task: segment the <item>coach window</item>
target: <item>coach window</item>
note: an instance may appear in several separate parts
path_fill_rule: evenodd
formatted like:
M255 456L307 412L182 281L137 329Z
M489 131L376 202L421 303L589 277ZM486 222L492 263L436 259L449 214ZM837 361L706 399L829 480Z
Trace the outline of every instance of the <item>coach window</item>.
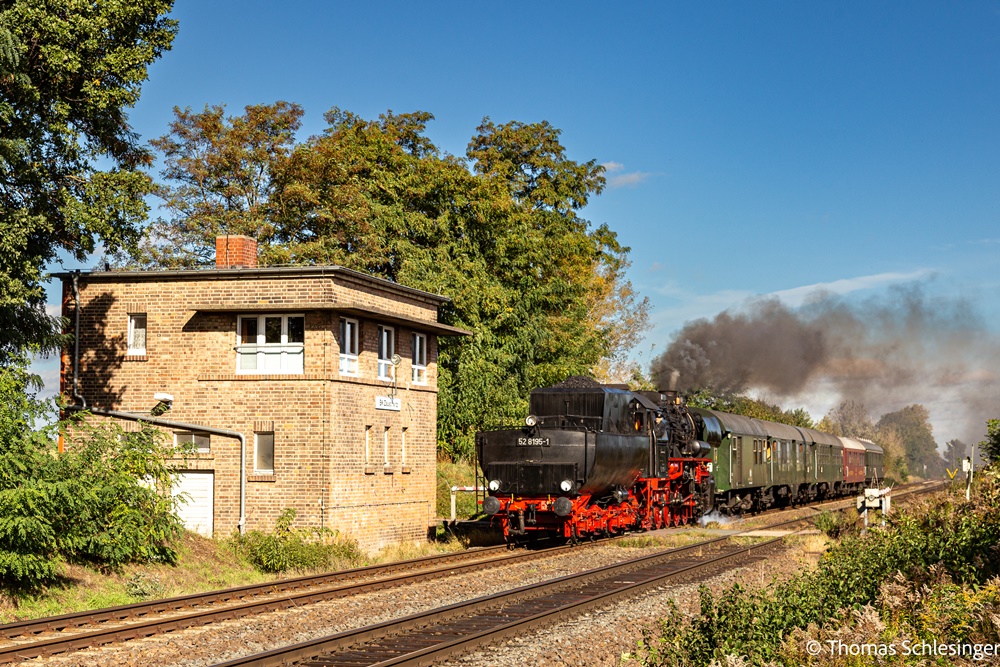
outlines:
M427 351L427 339L424 334L416 333L412 333L412 383L421 385L426 384L427 380L426 375Z
M392 362L392 358L395 353L395 345L394 328L379 324L378 329L378 379L391 382L394 378L394 367Z
M343 375L358 376L358 360L359 348L358 339L359 325L357 320L345 318L340 318L340 325L339 343L340 349L340 359L339 372Z
M254 472L257 474L274 474L274 432L260 432L255 434Z
M237 336L237 373L256 374L302 374L304 370L304 315L274 315L246 315L238 317Z

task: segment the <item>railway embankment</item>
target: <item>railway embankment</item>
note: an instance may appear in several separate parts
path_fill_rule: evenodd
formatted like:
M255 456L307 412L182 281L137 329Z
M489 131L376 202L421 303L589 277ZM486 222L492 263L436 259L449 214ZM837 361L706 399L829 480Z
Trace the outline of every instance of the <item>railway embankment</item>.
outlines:
M884 526L874 526L862 535L855 526L831 523L830 532L840 534L814 566L766 586L749 587L738 583L719 590L701 589L695 612L671 607L656 627L648 631L626 663L648 667L675 665L816 665L824 667L877 664L997 665L1000 641L1000 471L993 468L980 476L970 501L961 493L946 490L893 509Z

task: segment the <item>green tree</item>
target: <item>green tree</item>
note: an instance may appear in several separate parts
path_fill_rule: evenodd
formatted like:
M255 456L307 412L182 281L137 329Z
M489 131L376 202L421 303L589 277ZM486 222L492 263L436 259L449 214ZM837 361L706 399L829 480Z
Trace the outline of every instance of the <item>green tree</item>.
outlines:
M475 332L470 340L441 339L439 349L439 438L446 453L470 456L475 430L521 420L529 390L578 374L609 368L647 327L648 303L638 297L624 276L628 252L606 226L594 228L576 213L604 186L603 169L592 160L581 164L566 157L557 129L546 123L496 125L487 118L477 130L464 160L441 152L425 134L430 113L387 113L372 121L336 108L328 112L325 132L296 144L293 137L301 110L281 101L265 107L248 107L244 115L225 119L217 106L198 114L178 110L169 134L156 141L169 164L161 190L172 216L154 226L151 245L166 239L179 253L148 251L139 261L157 264L207 264L219 231L238 231L258 239L262 264L337 264L453 298L442 311L443 320Z
M214 260L214 237L221 234L240 234L250 236L266 245L273 237L271 198L276 188L275 177L289 157L303 112L298 105L280 101L272 105L249 105L242 116L226 117L224 106L208 106L200 113L175 107L169 133L151 141L152 145L163 154L165 165L163 176L168 181L160 186L158 193L169 216L154 223L143 244L143 252L138 257L144 265L173 267L210 266Z
M850 400L841 403L838 407L831 410L828 416L831 422L836 424L837 435L872 440L876 437L876 426L863 403Z
M44 313L43 270L63 250L81 260L101 242L108 249L134 244L148 209L143 199L152 189L151 181L140 169L150 163L150 154L140 144L128 121L126 111L136 103L150 64L169 48L176 31L176 22L166 17L173 0L104 0L98 3L69 0L10 0L0 5L0 258L0 363L16 363L19 352L29 348L53 349L61 342L58 321Z
M937 451L937 444L934 440L927 410L923 405L915 404L882 416L877 424L878 430L893 428L905 446L907 469L913 474L924 476L937 476L943 474L944 462Z
M987 439L980 442L979 447L985 458L989 463L994 463L1000 460L1000 419L992 419L987 421Z
M784 409L761 398L753 398L740 394L718 394L708 389L703 389L695 392L687 392L686 397L687 404L691 406L722 411L758 419L808 428L814 428L814 423L806 408Z

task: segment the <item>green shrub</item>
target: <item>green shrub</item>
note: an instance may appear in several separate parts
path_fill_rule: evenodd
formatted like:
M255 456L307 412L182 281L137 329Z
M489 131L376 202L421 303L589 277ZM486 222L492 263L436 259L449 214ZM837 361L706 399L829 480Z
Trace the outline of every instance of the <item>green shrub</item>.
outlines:
M687 620L676 610L662 621L661 630L648 636L640 648L639 656L644 665L705 665L717 660L724 664L727 655L746 656L750 665L782 660L784 640L795 630L844 618L844 610L860 610L876 600L884 584L900 573L916 580L926 579L930 571L960 585L979 586L1000 573L1000 475L997 470L986 470L972 502L946 497L944 501L916 503L913 507L894 510L885 529L873 528L864 536L848 536L825 553L817 568L766 588L750 591L735 585L717 596L702 587L700 613ZM793 660L783 664L800 664Z
M277 520L274 531L270 533L255 530L234 538L233 545L235 552L259 571L267 573L279 573L294 570L340 569L352 566L362 561L364 556L356 542L342 538L336 533L327 529L292 529L292 523L296 514L294 508L286 508Z
M129 433L114 425L89 426L78 418L36 429L36 424L49 410L45 404L33 398L33 381L22 367L0 368L0 589L14 600L58 581L64 562L85 563L112 570L133 562L173 562L177 556L171 545L182 529L170 493L173 474L166 461L177 454L172 445L163 443L157 430L148 427ZM55 434L61 429L69 443L64 453L57 452Z

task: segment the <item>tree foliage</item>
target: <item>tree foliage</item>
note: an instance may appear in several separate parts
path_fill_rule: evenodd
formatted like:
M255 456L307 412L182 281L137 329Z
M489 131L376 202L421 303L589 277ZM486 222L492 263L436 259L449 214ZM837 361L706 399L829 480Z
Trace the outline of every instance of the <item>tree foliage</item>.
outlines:
M969 455L969 447L962 441L958 439L952 439L946 443L946 448L944 456L945 461L948 468L961 468L962 462L964 458Z
M173 0L105 0L101 2L11 0L0 5L0 363L10 363L22 349L53 349L60 343L58 320L45 314L41 283L44 266L62 250L82 260L99 242L111 249L132 244L138 237L138 223L145 219L147 207L142 198L151 191L151 181L141 170L151 159L128 124L126 110L136 103L149 64L170 47L177 25L166 17Z
M869 440L883 448L883 462L884 474L887 480L904 482L909 479L910 470L905 442L901 436L894 420L890 419L876 425L864 403L851 400L846 400L829 412L817 425L817 429L834 435L852 438Z
M927 409L922 405L914 404L882 416L877 424L879 430L892 427L905 445L907 467L911 473L923 476L940 476L944 470L944 463L937 451L937 444L934 439Z
M686 400L689 406L722 411L773 422L808 428L814 428L814 423L811 416L805 408L784 409L761 398L753 398L740 394L717 394L707 389L686 394Z
M59 579L62 562L88 563L112 569L129 562L172 562L177 556L170 545L181 529L170 493L172 476L166 460L178 452L159 440L159 432L148 428L128 434L116 427L92 427L81 421L62 423L62 427L73 432L72 448L59 454L54 443L56 425L37 428L49 407L33 397L33 378L20 366L0 368L0 583L0 589L11 595L34 591Z
M987 421L987 438L979 443L979 447L987 461L991 463L996 463L1000 458L1000 419L991 419Z
M321 134L297 143L293 138L301 112L298 106L279 101L226 119L218 106L199 113L177 110L169 133L155 142L168 161L161 190L171 216L156 223L137 261L142 265L193 266L209 264L217 232L244 233L258 240L261 264L337 264L452 298L442 310L442 320L474 332L470 339L441 338L439 342L439 439L445 451L456 456L470 456L474 431L520 420L530 389L603 368L606 376L618 371L623 382L632 374L628 367L611 367L647 326L648 302L638 297L625 275L628 251L606 225L593 228L577 212L604 188L603 168L594 161L578 162L567 157L558 130L546 122L497 124L486 118L471 139L464 159L441 152L426 135L429 112L387 113L372 121L335 107L326 114L327 127Z

